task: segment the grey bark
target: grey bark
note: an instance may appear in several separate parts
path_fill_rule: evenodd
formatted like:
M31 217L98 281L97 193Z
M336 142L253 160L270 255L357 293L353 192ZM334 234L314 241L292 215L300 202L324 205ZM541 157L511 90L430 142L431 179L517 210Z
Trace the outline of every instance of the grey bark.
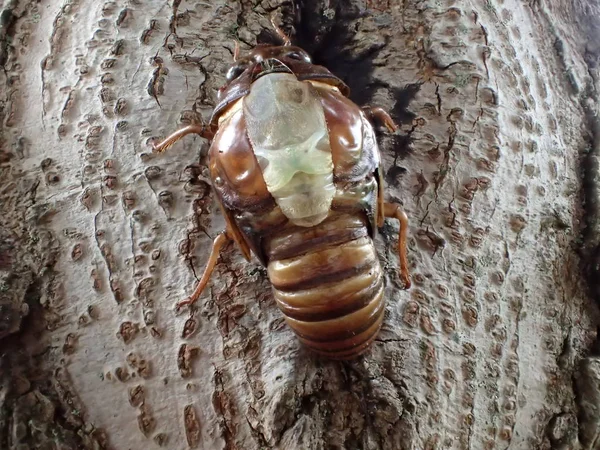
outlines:
M62 2L3 1L0 17L0 140L0 448L229 449L600 449L600 371L596 338L600 231L598 216L598 104L599 8L592 0L566 1L475 0L192 2L66 0ZM394 246L398 224L387 223L377 243L386 276L387 311L383 329L372 350L354 362L320 360L304 350L284 323L270 293L265 271L231 247L222 256L211 285L198 308L177 314L172 306L189 294L205 262L212 238L223 226L206 178L206 141L191 136L161 155L152 154L147 143L192 120L208 119L238 38L244 49L274 39L267 18L273 11L294 40L351 86L353 101L385 107L402 127L398 134L381 133L387 197L402 203L410 218L410 258L414 287L401 292Z

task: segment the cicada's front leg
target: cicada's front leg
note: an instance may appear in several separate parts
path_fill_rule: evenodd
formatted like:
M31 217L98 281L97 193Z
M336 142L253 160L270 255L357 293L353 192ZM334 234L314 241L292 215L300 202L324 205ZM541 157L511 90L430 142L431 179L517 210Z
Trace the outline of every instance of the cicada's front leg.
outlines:
M199 124L194 124L183 127L170 135L162 141L157 144L153 144L153 152L163 152L165 151L181 139L189 134L196 134L208 139L211 137L207 129L203 125Z

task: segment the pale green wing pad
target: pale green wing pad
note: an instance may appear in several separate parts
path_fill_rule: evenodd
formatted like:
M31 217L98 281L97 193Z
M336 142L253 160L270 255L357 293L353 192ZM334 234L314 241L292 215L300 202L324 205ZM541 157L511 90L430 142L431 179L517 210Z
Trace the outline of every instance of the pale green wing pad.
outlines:
M322 221L328 214L335 192L333 181L333 164L328 131L323 109L317 93L310 83L298 81L292 74L276 73L261 77L253 83L250 93L244 98L243 105L248 134L268 189L285 215L294 223L303 226L312 226Z

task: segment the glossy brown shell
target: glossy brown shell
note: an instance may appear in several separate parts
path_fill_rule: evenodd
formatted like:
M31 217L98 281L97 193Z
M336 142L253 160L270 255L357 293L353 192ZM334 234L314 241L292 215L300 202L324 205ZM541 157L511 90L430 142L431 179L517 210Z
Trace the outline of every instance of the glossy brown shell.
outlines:
M219 110L220 123L209 152L210 171L215 190L227 220L228 228L245 255L249 258L249 249L267 267L276 300L288 323L303 343L315 351L336 358L348 358L358 355L367 348L377 334L384 315L383 280L380 266L372 241L382 217L381 198L381 180L379 174L379 152L372 126L360 109L332 83L312 82L319 94L329 132L334 169L334 181L337 190L329 216L319 225L308 228L295 226L282 214L268 190L248 138L242 108L226 95L223 100L228 108ZM231 90L233 98L243 91L236 87ZM246 86L242 79L239 86Z

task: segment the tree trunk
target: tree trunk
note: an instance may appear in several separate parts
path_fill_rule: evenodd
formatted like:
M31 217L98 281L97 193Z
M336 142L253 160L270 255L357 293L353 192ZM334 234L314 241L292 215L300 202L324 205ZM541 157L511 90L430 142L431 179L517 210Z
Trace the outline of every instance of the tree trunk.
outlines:
M600 294L600 244L597 93L600 46L600 6L591 0L427 0L181 1L4 1L0 18L1 107L0 192L0 321L1 373L0 448L229 449L600 449L600 362L597 358L595 298ZM380 133L388 198L401 202L410 218L409 258L414 286L401 291L395 249L397 223L387 222L376 242L386 277L387 307L384 326L371 351L354 361L340 362L318 358L301 347L275 305L265 272L255 260L247 264L233 246L223 253L209 287L197 308L176 313L173 304L189 295L206 261L212 238L224 227L207 180L205 140L189 137L163 154L153 154L148 143L192 120L207 120L231 60L235 37L243 49L274 39L267 17L272 11L293 40L350 85L355 103L383 106L402 127L396 134Z

